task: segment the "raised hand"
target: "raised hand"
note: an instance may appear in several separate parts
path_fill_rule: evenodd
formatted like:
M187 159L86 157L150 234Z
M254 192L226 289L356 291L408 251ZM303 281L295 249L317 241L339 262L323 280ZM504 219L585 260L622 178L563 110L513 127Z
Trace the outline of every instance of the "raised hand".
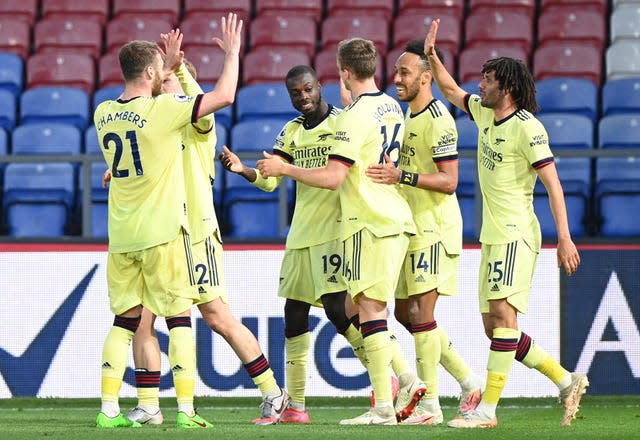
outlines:
M243 20L238 21L237 14L229 13L227 18L223 17L221 19L222 39L214 37L213 40L227 55L239 55L241 43L241 32L243 24Z
M181 65L184 59L184 53L181 49L181 45L183 36L179 29L172 29L169 33L160 35L161 39L164 44L164 70L175 71Z
M434 50L436 42L436 38L437 32L439 27L440 19L434 19L431 24L428 32L424 42L424 54L430 55Z
M229 150L227 146L223 146L223 152L219 153L218 158L225 169L232 172L239 173L243 171L243 165L241 161L237 155L230 150Z

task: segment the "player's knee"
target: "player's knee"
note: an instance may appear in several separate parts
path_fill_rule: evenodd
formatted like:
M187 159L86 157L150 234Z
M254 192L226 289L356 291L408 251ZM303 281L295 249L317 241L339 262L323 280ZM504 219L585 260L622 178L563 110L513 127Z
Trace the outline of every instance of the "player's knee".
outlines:
M299 335L308 331L308 318L310 305L299 301L290 300L288 299L285 304L285 336L289 338Z

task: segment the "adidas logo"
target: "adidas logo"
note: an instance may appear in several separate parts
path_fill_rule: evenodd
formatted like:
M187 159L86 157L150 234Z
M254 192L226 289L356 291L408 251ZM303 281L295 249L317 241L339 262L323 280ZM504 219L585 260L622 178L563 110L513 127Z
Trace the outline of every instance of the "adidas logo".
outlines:
M102 364L102 368L105 369L112 369L112 367L109 362L105 362Z
M332 275L331 277L327 279L327 282L336 283L338 282L335 275Z
M492 288L490 289L492 292L496 292L500 291L500 290L497 284L494 284Z
M420 276L416 277L415 282L424 282L426 281L424 277L422 275L418 275Z
M200 285L198 290L199 294L205 294L206 292L206 290L201 286Z
M171 369L173 372L177 372L185 370L181 367L178 363L178 365L176 365Z

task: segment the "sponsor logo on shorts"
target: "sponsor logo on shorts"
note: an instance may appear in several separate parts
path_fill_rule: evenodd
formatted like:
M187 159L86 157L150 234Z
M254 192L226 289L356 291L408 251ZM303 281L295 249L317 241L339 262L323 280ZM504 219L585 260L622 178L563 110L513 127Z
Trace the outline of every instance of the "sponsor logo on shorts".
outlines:
M499 286L496 284L495 283L491 289L492 292L496 292L500 291Z

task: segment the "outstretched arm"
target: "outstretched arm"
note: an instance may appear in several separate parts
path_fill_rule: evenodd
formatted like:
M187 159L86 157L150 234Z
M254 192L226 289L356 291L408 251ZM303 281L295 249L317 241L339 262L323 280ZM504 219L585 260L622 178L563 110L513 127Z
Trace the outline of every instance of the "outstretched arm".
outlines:
M467 92L460 88L453 78L439 59L435 51L436 37L440 21L439 19L434 19L431 24L424 43L424 52L428 57L431 70L438 87L446 99L462 110L466 111L464 100Z
M281 179L276 177L270 177L266 179L259 175L256 169L247 166L242 163L239 157L225 146L223 146L223 151L219 153L218 158L226 170L239 174L255 186L265 191L270 192L274 191L279 184Z
M335 190L342 184L350 168L339 161L329 160L325 168L303 168L284 162L275 156L263 151L264 159L258 161L257 166L260 173L264 178L272 176L287 176L301 183L314 187Z

